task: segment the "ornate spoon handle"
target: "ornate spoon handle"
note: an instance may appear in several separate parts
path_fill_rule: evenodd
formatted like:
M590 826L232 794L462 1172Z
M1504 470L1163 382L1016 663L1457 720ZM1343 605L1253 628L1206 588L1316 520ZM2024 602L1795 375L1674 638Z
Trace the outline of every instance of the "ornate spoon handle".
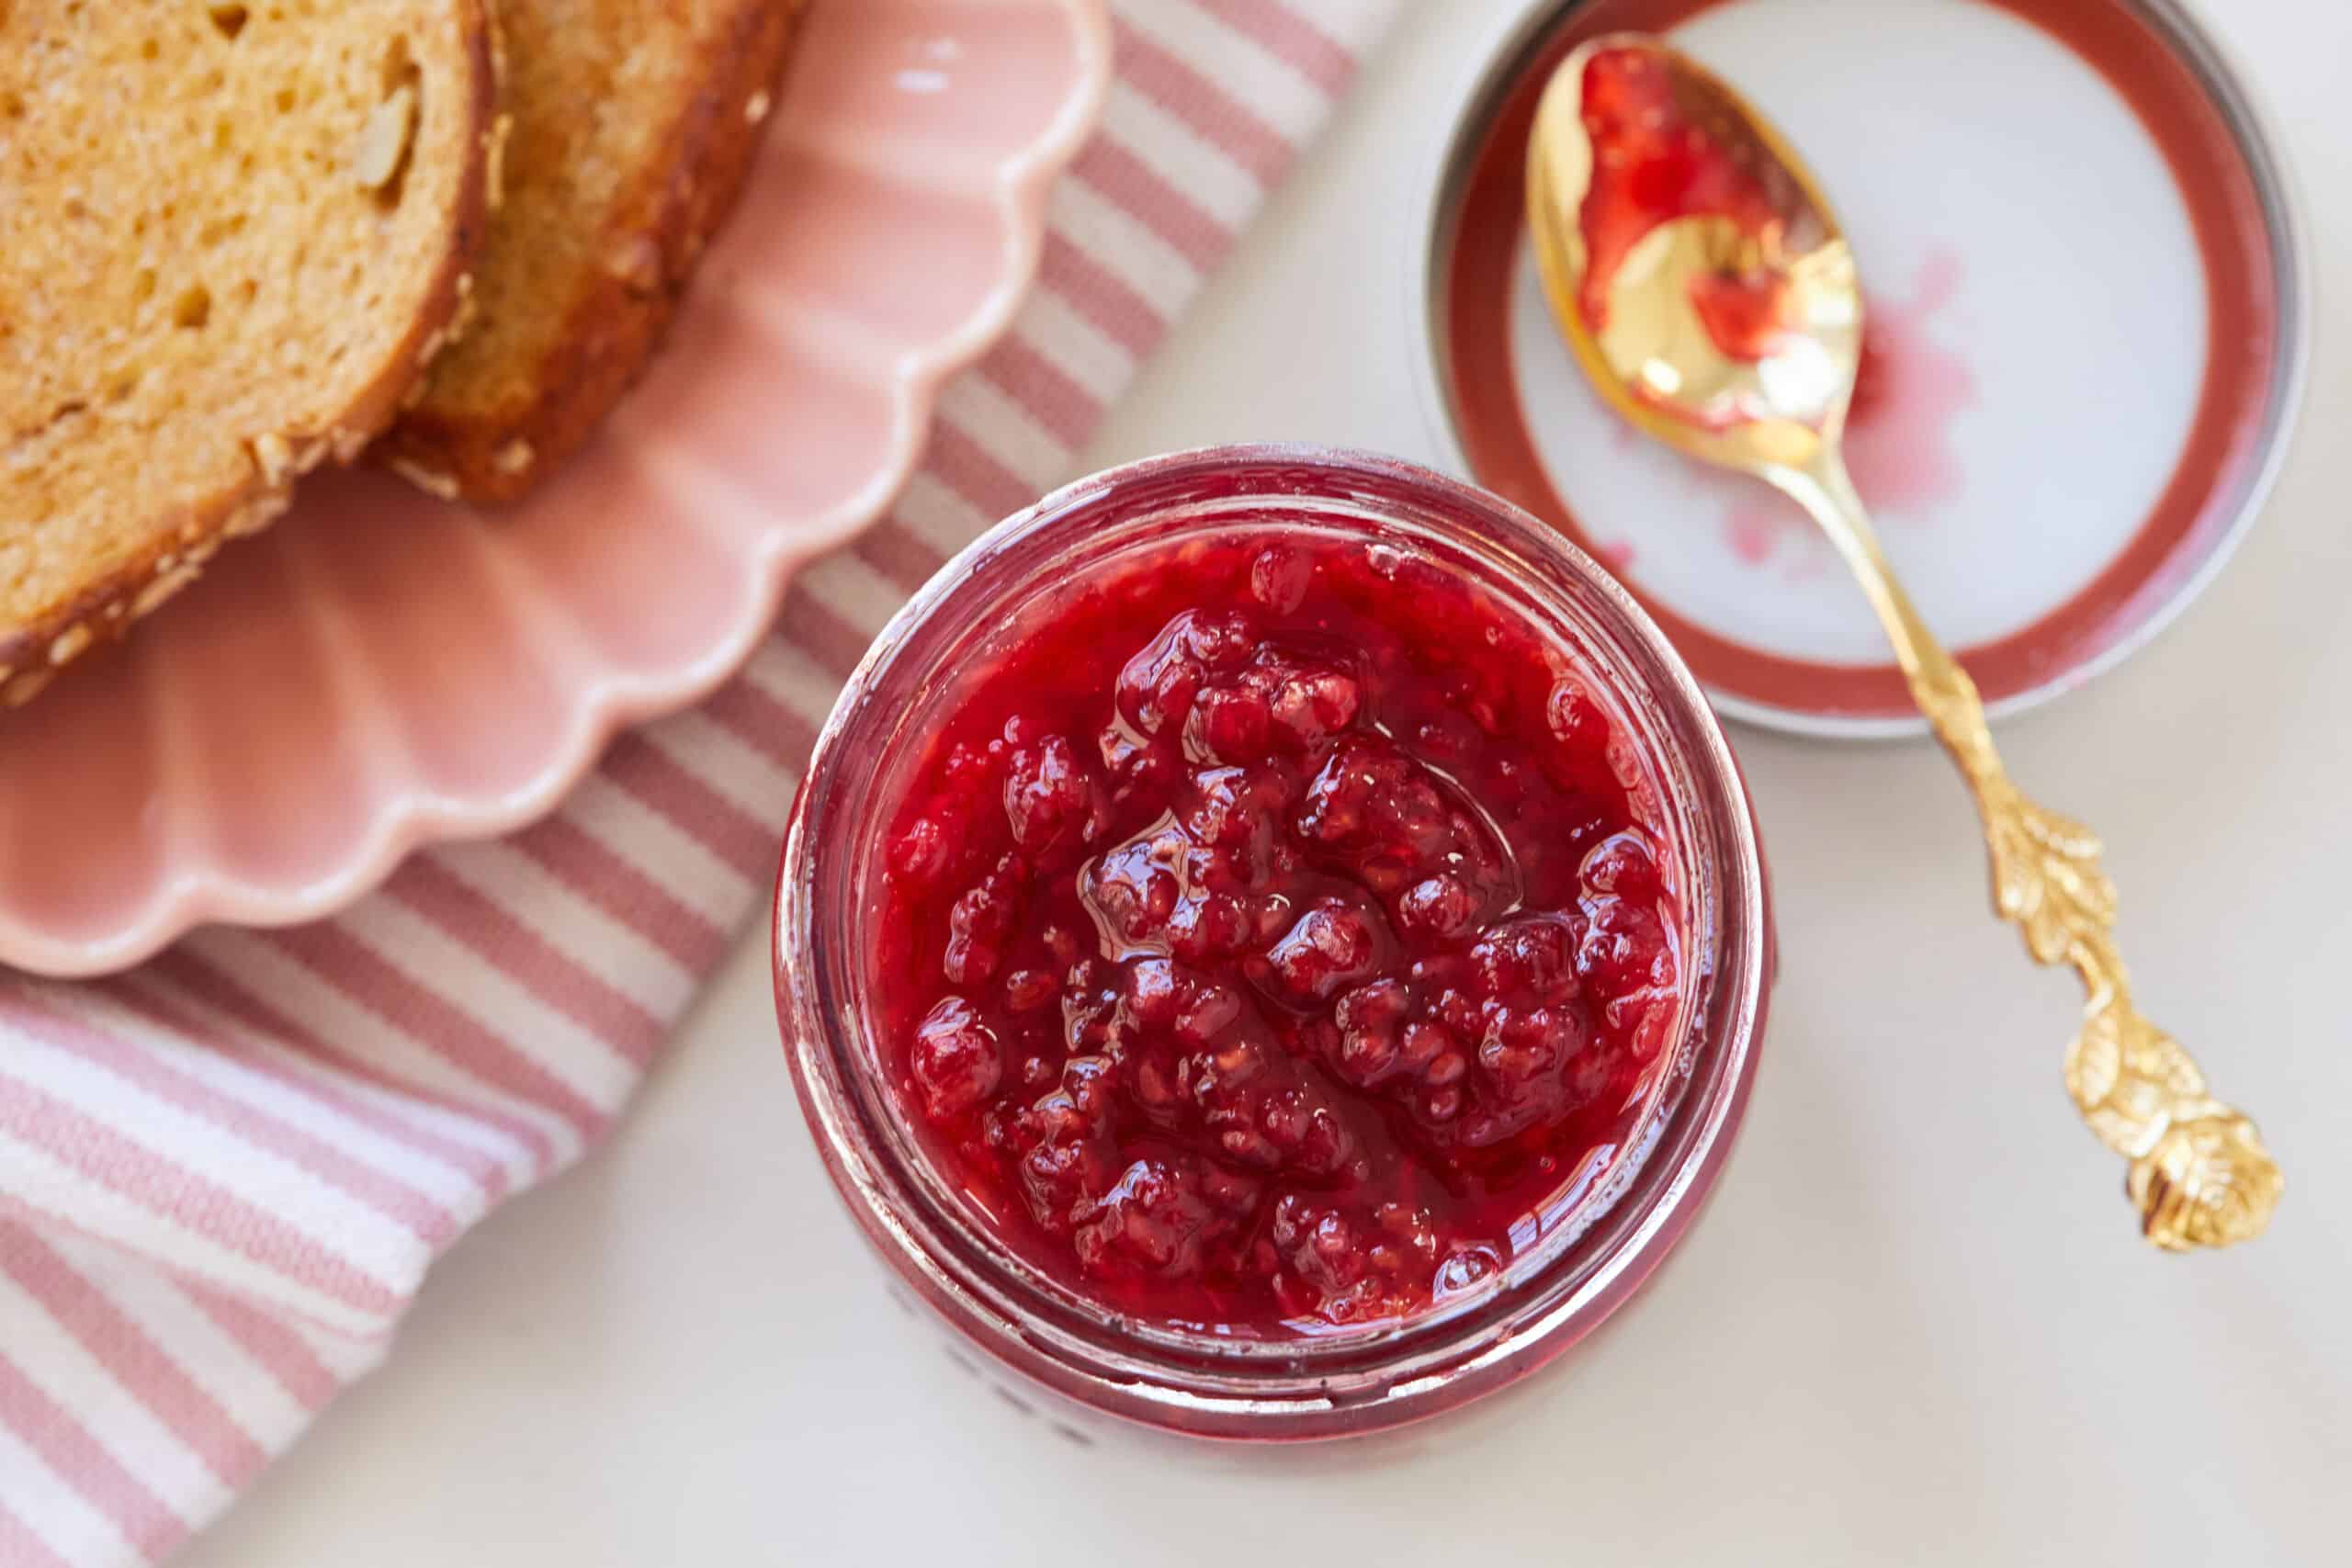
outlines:
M1925 626L1885 560L1840 460L1829 453L1804 467L1776 470L1767 476L1807 508L1837 544L1880 617L1917 703L1971 787L1986 836L1996 912L2018 926L2030 953L2041 964L2070 964L2082 978L2087 997L2082 1026L2067 1050L2064 1081L2093 1134L2130 1162L2127 1187L2148 1240L2170 1251L2224 1246L2255 1237L2265 1228L2284 1184L2282 1175L2247 1117L2209 1094L2203 1074L2185 1049L2137 1010L2112 935L2118 896L2099 863L2100 841L2086 827L2028 800L2008 776L1994 745L1975 683Z

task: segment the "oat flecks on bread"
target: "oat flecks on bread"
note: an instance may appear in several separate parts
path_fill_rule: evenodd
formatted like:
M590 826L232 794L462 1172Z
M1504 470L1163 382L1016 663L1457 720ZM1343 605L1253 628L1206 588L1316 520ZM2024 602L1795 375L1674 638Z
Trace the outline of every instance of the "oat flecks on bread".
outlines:
M348 462L388 423L458 310L486 225L488 147L497 86L483 0L0 0L0 701L25 701L57 670L186 586L224 539L257 531L283 510L295 478L329 457Z
M445 355L382 446L388 463L438 495L454 491L471 502L512 501L526 492L591 433L649 360L704 247L731 209L762 132L802 6L801 0L501 0L512 130L502 151L503 197L479 271L478 312L465 337Z

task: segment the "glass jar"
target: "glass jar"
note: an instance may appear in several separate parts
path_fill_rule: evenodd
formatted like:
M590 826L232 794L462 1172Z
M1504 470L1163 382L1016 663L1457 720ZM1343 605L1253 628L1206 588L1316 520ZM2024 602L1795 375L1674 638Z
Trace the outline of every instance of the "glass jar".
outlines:
M1498 498L1395 458L1306 446L1230 446L1154 457L1078 481L999 525L939 571L887 626L846 684L819 739L792 815L779 879L773 948L779 1018L804 1111L831 1176L870 1243L915 1294L996 1361L1085 1406L1162 1428L1225 1438L1293 1439L1365 1433L1450 1409L1527 1373L1590 1331L1634 1292L1688 1225L1713 1182L1741 1115L1763 1027L1774 958L1765 874L1750 806L1732 752L1692 677L1656 627L1608 573L1532 517ZM1139 551L1242 531L1365 534L1467 577L1557 637L1600 683L1620 733L1631 736L1659 836L1681 872L1675 933L1685 973L1675 1025L1609 1163L1547 1231L1477 1289L1411 1316L1294 1337L1246 1337L1140 1321L1098 1303L1016 1255L937 1168L886 1079L866 991L887 820L920 747L978 668L1051 610L1058 587Z

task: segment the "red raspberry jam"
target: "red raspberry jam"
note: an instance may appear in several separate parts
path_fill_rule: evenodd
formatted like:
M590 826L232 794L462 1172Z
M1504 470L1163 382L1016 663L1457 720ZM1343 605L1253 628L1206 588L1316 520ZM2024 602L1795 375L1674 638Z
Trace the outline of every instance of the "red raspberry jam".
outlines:
M1581 115L1595 154L1591 184L1580 213L1589 260L1580 308L1596 331L1606 323L1610 290L1628 254L1653 230L1678 218L1724 216L1757 240L1760 256L1776 259L1785 224L1760 181L1688 117L1676 96L1671 77L1654 56L1639 49L1600 49L1586 62ZM1788 288L1783 276L1770 265L1703 276L1692 283L1691 303L1713 341L1727 357L1752 362L1768 355L1784 322Z
M888 816L872 989L887 1077L941 1170L990 1217L1006 1246L1080 1292L1135 1316L1210 1330L1277 1334L1411 1314L1472 1289L1564 1219L1616 1149L1678 1018L1677 874L1656 837L1653 787L1590 675L1516 610L1425 560L1364 536L1244 529L1131 554L1067 590L1049 626L974 674Z

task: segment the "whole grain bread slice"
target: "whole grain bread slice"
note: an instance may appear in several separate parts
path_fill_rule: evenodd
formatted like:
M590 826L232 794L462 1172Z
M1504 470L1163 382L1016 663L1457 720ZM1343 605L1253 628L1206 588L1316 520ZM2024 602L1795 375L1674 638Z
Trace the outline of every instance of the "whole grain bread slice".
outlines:
M329 456L347 462L387 423L459 313L486 220L498 73L485 0L0 0L0 701L21 704L66 663L185 587L225 538L257 531L282 510L295 477Z
M380 448L390 465L433 493L481 502L516 500L586 438L649 361L706 244L731 209L754 152L802 9L802 0L501 0L513 130L503 155L503 198L478 275L479 314L467 334L434 367L419 400L404 413Z

